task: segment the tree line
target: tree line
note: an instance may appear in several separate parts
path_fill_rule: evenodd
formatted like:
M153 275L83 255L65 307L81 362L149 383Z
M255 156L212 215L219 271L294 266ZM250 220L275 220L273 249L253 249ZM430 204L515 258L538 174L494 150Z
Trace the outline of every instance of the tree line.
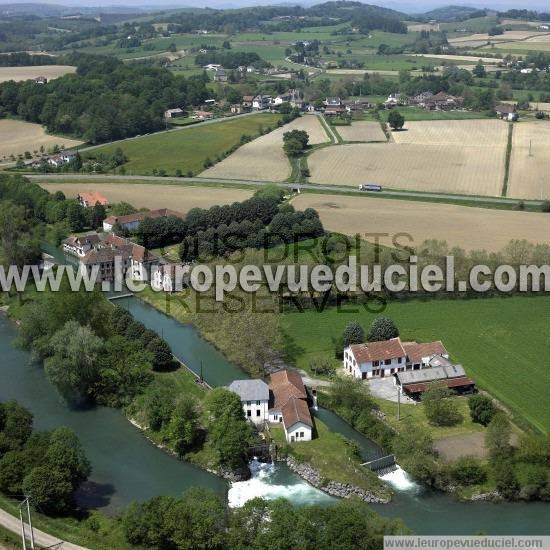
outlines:
M122 523L127 540L134 545L171 550L187 548L217 548L221 550L233 548L248 548L254 550L269 548L314 550L318 548L347 549L373 549L383 546L383 536L408 534L409 530L398 520L382 518L370 509L366 504L355 501L341 500L331 506L311 505L296 507L283 499L268 501L258 498L252 499L239 508L226 509L222 499L209 490L192 488L179 497L162 496L130 506L122 518Z
M265 61L255 52L243 52L226 50L220 51L216 51L212 50L205 53L199 53L195 59L195 64L199 66L204 66L208 64L218 64L227 69L235 69L241 66L248 66L250 65L260 69L271 65Z
M62 515L74 512L76 506L74 494L91 473L91 466L77 437L72 430L62 427L51 431L33 432L33 415L25 408L14 401L0 403L0 491L10 497L28 496L33 507L48 515Z
M206 85L208 78L201 74L189 77L177 76L167 69L141 65L127 65L112 57L72 54L67 57L67 63L77 65L76 74L68 74L41 85L28 81L18 82L8 81L0 84L0 111L5 114L16 115L28 121L45 125L49 132L73 135L92 143L104 142L156 131L163 128L163 116L166 109L173 107L186 107L202 103L209 95Z

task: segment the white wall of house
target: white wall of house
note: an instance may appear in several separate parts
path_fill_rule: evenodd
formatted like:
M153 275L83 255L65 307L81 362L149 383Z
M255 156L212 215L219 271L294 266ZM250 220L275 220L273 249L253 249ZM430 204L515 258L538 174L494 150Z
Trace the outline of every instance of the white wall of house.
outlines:
M308 441L312 440L312 428L309 426L301 422L299 422L285 429L286 438L287 442Z
M113 225L104 221L103 222L103 229L105 232L109 232L112 231Z
M269 412L269 419L268 417L269 422L273 423L277 423L282 422L282 412L277 410L278 411L273 410Z
M359 379L369 379L375 377L390 376L395 372L406 370L407 366L406 356L394 358L383 361L370 361L359 363L355 358L351 348L344 349L344 372Z
M268 400L254 400L252 401L242 401L244 413L247 420L251 421L254 423L262 423L268 420Z

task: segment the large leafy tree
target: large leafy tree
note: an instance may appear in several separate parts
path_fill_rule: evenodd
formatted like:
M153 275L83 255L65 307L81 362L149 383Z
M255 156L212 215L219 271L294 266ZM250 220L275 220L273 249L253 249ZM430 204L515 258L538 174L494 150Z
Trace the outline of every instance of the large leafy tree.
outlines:
M405 123L405 118L398 110L392 109L388 116L388 123L393 130L398 130L402 129Z
M367 335L367 339L369 342L378 341L383 341L398 337L399 335L399 331L393 320L387 317L382 316L377 318L372 322Z
M88 327L81 326L78 322L71 320L66 323L63 328L54 334L51 340L51 355L47 357L44 364L47 375L58 390L66 399L77 401L85 401L91 397L93 386L98 378L100 362L99 356L103 348L103 341Z

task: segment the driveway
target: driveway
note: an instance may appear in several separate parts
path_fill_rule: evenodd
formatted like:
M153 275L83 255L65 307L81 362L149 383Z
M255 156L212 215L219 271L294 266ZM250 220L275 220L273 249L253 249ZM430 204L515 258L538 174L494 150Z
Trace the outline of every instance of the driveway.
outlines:
M384 378L375 378L367 380L367 384L372 395L374 396L388 401L397 402L397 388L394 384L394 377L386 377ZM414 404L415 402L407 396L401 395L401 402Z

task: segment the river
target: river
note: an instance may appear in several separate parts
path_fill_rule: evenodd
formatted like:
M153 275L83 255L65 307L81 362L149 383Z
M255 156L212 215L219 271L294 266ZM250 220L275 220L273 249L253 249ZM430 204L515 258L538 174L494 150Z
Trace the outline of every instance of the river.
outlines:
M144 500L159 494L177 495L190 486L204 486L224 495L228 485L222 480L175 458L154 447L119 411L103 407L71 409L62 401L48 381L41 366L32 361L29 354L14 347L16 327L0 313L0 400L16 399L34 412L36 429L51 429L62 425L72 428L80 438L93 467L90 481L78 497L87 506L100 508L109 513L119 510L133 500ZM391 475L388 481L394 484L396 494L392 504L373 506L383 516L402 518L411 529L420 534L474 534L480 532L491 534L550 534L550 503L459 503L447 495L426 490L407 480L402 471ZM183 325L136 298L122 299L118 302L131 311L134 317L163 336L171 346L176 356L199 374L202 362L204 378L212 385L222 385L237 377L246 377L242 370L231 364L192 327ZM282 495L297 504L315 503L330 504L334 499L311 487L282 465L272 466L253 465L254 475L250 481L234 484L229 491L229 501L237 505L257 495L272 499ZM364 459L380 455L380 449L331 412L321 409L315 414L332 429L356 441Z

